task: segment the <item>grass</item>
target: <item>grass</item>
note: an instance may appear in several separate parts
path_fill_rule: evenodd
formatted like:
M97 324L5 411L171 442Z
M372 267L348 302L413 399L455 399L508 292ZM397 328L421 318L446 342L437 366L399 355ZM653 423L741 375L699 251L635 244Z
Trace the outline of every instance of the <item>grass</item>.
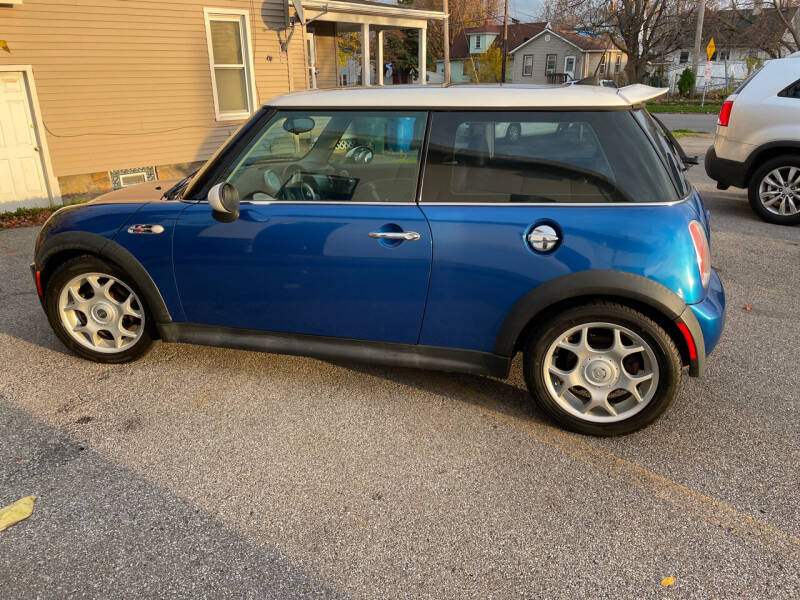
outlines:
M48 219L51 214L62 207L58 206L51 206L39 208L20 208L14 211L4 212L0 213L0 230L4 229L42 225ZM76 202L71 202L71 204L86 202L89 199L83 199Z
M709 135L708 132L703 131L699 131L688 129L681 128L677 129L671 130L671 132L675 138L689 137L693 136L702 135Z
M647 103L647 111L654 113L690 113L713 114L718 114L721 108L721 104L714 102L711 103L707 102L703 107L699 103L669 102L660 102L658 103Z

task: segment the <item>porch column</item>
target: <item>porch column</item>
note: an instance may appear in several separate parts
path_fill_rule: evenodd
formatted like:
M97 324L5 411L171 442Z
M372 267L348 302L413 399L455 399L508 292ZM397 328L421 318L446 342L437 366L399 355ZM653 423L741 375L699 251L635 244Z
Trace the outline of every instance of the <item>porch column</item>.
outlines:
M363 23L362 26L361 36L362 46L362 85L366 86L370 86L370 66L369 23Z
M377 82L379 86L384 86L384 57L383 53L384 35L384 30L380 29L377 33L376 40L376 72Z
M421 85L426 85L427 81L426 73L427 69L426 59L427 57L427 28L419 28L418 61L418 67Z

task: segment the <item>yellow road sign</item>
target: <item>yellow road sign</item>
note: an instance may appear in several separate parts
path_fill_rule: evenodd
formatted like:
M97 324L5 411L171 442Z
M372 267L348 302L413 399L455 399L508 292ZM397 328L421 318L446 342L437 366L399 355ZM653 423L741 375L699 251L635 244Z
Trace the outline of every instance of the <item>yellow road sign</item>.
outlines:
M716 49L715 43L713 37L712 37L706 49L708 58L710 61Z

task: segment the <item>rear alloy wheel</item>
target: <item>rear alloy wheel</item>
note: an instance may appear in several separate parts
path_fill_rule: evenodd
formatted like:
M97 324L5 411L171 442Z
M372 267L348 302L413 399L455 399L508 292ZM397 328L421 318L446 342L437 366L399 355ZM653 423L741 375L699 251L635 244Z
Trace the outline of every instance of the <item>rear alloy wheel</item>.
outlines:
M134 359L142 354L151 343L147 328L149 324L148 314L139 294L125 275L114 266L94 256L82 256L67 262L54 273L47 285L45 302L50 322L60 339L77 354L95 361L116 363Z
M749 198L751 206L758 215L764 220L771 223L786 225L794 225L800 223L800 157L788 155L775 158L767 162L754 173L749 186Z
M679 354L668 334L654 322L637 311L618 304L599 303L570 309L547 324L531 342L525 357L525 374L529 389L538 405L553 418L573 430L596 435L613 435L631 432L650 423L671 404L677 393L681 363Z

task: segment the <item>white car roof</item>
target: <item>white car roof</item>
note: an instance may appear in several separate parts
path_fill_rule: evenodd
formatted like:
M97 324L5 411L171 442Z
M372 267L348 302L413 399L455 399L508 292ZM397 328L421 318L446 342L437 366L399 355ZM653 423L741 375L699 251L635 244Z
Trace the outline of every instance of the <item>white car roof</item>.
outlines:
M380 86L301 91L287 94L272 99L266 106L281 108L356 108L360 109L377 108L429 109L444 108L518 109L625 108L642 103L667 93L668 89L636 84L617 89L590 85L540 86L525 84L471 84L449 86L425 85Z

